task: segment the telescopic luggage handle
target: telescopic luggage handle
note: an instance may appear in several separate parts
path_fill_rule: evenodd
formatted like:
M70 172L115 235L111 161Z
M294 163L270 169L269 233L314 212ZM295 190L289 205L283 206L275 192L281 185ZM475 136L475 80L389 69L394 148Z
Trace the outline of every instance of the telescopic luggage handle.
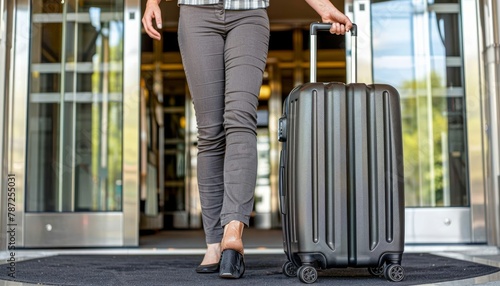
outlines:
M317 31L329 31L331 27L332 23L327 23L313 22L310 27L310 82L316 82L317 74ZM351 81L356 83L357 79L357 72L356 68L357 54L357 25L353 23L350 31L352 36L351 47Z

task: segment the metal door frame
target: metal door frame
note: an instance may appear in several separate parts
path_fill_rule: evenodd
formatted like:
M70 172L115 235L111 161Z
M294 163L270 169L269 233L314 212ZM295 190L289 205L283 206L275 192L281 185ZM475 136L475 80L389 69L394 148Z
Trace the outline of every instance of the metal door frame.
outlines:
M478 13L471 13L477 9L475 0L461 0L458 4L462 12L460 18L462 25L462 41L468 45L463 45L463 60L465 97L467 106L466 111L466 140L468 156L468 189L470 200L470 207L409 208L405 209L405 243L486 243L485 185L483 176L471 176L473 170L475 174L484 174L483 142L482 115L481 105L483 101L480 86L480 78L479 27ZM358 82L373 83L373 71L371 23L371 0L345 0L346 14L360 27L358 41L358 55L366 55L358 58ZM347 69L350 70L350 62L347 58ZM350 47L348 36L346 46Z
M2 75L0 78L0 92L1 96L0 101L0 134L6 134L5 121L6 121L8 100L7 99L7 89L9 85L9 81L7 81L9 68L8 45L10 45L12 40L11 38L12 32L8 32L12 30L10 17L13 13L13 7L12 3L5 0L0 0L0 74ZM7 211L0 211L0 228L7 231L8 208L8 201L7 196L9 187L2 182L7 182L7 174L5 152L4 148L6 144L8 136L3 136L0 142L0 176L2 184L0 187L0 201L1 205L0 210L6 209ZM0 235L0 250L8 250L8 236L4 230Z
M6 100L9 104L7 108L5 154L6 168L3 172L2 182L6 182L6 173L15 175L15 241L17 247L75 247L98 246L137 246L139 241L139 210L138 206L139 174L139 113L140 43L140 0L124 0L124 34L123 77L123 126L127 126L123 130L123 199L121 212L45 213L25 213L25 186L27 163L27 110L28 106L30 58L31 8L31 0L16 0L14 6L12 30L15 39L8 80L10 84ZM3 199L7 194L1 194ZM7 245L2 241L2 246Z
M499 54L500 26L498 26L498 21L500 17L500 6L496 0L481 0L477 2L477 8L480 14L481 24L478 29L480 41L480 51L482 51L482 56L480 60L483 71L481 81L481 85L483 89L483 98L481 102L484 111L483 118L484 122L483 126L484 138L485 175L486 193L487 230L488 242L491 245L500 246L500 219L498 211L500 198L499 199L500 177L500 131L499 125L500 119L499 84L497 79L500 73L500 59Z

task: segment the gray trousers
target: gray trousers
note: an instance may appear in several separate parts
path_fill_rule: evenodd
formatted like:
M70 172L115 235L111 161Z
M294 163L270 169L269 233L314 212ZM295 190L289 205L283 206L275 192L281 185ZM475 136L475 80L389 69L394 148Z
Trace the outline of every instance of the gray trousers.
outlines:
M251 213L253 209L257 169L256 123L258 99L267 57L269 37L269 21L266 9L244 10L225 10L221 0L219 4L197 6L181 5L178 29L178 39L183 63L194 105L198 130L197 176L201 203L203 224L207 243L219 243L223 235L223 226L233 220L241 221L248 226Z

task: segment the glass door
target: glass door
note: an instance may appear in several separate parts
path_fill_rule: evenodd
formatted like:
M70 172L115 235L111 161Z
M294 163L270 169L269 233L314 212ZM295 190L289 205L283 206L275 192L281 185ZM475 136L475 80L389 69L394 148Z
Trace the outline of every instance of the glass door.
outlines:
M39 2L33 4L33 28L40 31L33 35L31 49L31 80L28 111L28 153L26 203L26 212L45 212L122 211L122 201L121 185L122 177L122 123L123 107L122 102L123 84L122 80L123 52L123 24L122 17L116 17L116 11L122 11L123 7L112 5L108 7L96 7L87 1L82 4L69 1L61 5L53 5L50 15L46 12L50 7L47 2Z
M22 25L16 36L21 42L25 39L29 54L26 116L25 178L23 202L23 247L111 246L138 245L137 195L138 191L138 154L139 66L137 60L140 56L137 44L140 33L138 3L126 0L101 1L97 0L44 0L31 2L19 1L20 14L23 10L31 19L30 26ZM22 129L21 122L12 122L15 128ZM127 71L130 64L135 66L136 71Z
M355 20L367 20L371 27L361 26L360 41L370 44L361 45L361 49L368 49L371 58L367 61L358 62L358 70L367 70L371 79L363 82L386 83L398 88L401 98L405 183L406 243L462 243L485 242L484 215L484 190L482 182L482 155L476 151L481 148L481 134L476 133L480 119L479 106L476 102L479 92L477 66L470 65L470 57L479 56L478 50L473 48L477 43L474 33L466 32L467 27L477 25L474 15L476 7L469 1L451 0L376 0L369 3L354 0L347 4Z

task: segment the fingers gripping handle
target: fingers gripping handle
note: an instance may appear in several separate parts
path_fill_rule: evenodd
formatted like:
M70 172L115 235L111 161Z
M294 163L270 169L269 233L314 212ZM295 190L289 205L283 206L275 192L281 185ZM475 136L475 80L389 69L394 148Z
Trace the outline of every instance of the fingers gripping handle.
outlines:
M317 31L329 31L331 27L331 23L322 23L316 22L311 24L310 29L310 82L316 82L317 76ZM356 69L357 53L357 25L352 23L351 34L352 38L351 45L351 81L356 83L357 79L356 77L357 73Z
M325 23L315 22L311 24L310 31L311 35L317 35L317 31L329 31L332 25L331 23ZM350 31L352 36L357 36L357 25L355 24L353 24L351 29Z

